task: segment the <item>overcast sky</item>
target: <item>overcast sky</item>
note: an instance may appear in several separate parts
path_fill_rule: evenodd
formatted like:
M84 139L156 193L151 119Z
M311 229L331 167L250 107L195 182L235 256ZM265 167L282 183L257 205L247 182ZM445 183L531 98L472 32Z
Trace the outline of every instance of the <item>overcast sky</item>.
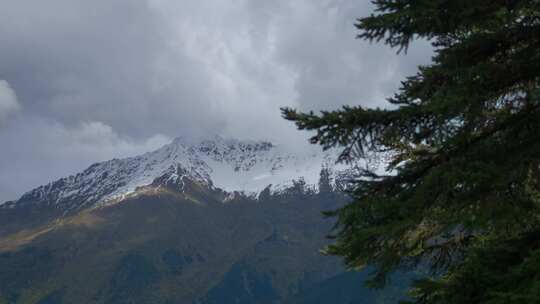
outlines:
M406 56L384 46L355 39L354 19L370 14L372 7L368 0L280 0L270 1L248 0L0 0L0 201L16 198L26 191L57 178L78 172L94 162L134 155L157 148L177 136L207 136L217 134L229 137L272 140L282 143L305 142L306 136L280 117L279 107L290 106L305 110L331 109L346 104L360 104L366 106L384 106L384 100L394 92L405 75L415 74L417 64L428 63L432 51L426 42L415 43Z

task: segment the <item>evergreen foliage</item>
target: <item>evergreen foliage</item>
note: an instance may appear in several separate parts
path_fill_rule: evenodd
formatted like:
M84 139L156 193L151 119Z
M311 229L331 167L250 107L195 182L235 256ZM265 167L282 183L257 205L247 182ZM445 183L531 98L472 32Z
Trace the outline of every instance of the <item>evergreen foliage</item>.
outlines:
M310 141L325 148L343 147L341 162L375 155L387 159L386 175L382 175L369 168L360 171L351 188L352 203L332 213L338 217L335 241L328 249L328 253L343 256L350 267L362 267L370 263L378 268L371 281L376 286L384 284L388 273L398 268L428 265L434 276L416 283L412 291L416 303L540 303L540 185L539 181L540 141L540 0L375 0L376 12L368 17L358 20L359 38L371 41L382 41L399 51L405 51L413 39L428 39L436 51L430 65L419 67L418 73L402 82L401 89L388 101L393 105L385 109L350 107L318 114L298 112L288 108L283 109L284 118L295 122L299 129L317 131Z
M331 193L333 190L331 184L331 180L330 173L328 168L323 168L320 173L319 184L319 192L322 194Z

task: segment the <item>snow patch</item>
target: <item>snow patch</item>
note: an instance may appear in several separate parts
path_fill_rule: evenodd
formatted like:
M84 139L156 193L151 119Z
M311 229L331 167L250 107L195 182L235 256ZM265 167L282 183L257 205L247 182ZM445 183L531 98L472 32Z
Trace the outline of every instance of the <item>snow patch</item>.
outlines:
M272 194L291 187L295 181L301 181L310 189L317 191L321 170L327 168L337 175L347 170L348 166L335 164L337 153L319 151L317 146L304 154L292 153L281 146L261 141L243 141L215 137L210 139L192 140L177 138L170 143L157 150L133 157L112 160L95 164L77 175L64 178L26 193L14 204L39 203L61 206L67 210L99 205L124 198L137 191L139 187L151 185L156 183L164 185L178 185L178 189L183 189L184 177L214 189L219 188L229 193L226 199L231 200L239 193L255 197L269 186Z

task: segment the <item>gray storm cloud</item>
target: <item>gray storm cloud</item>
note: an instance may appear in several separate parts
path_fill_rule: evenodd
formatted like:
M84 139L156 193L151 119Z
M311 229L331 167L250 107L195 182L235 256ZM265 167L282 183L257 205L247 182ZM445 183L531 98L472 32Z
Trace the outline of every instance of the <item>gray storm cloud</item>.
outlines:
M306 110L332 109L344 104L383 105L384 98L391 95L403 77L414 72L417 64L429 62L431 48L425 42L414 45L408 56L398 56L389 48L356 40L355 19L371 12L369 1L347 0L250 1L246 0L96 0L0 1L0 46L0 124L0 200L13 199L30 188L84 168L93 162L135 154L155 148L174 137L182 135L201 136L216 134L244 138L260 138L289 143L303 141L307 137L279 116L280 106L291 106Z

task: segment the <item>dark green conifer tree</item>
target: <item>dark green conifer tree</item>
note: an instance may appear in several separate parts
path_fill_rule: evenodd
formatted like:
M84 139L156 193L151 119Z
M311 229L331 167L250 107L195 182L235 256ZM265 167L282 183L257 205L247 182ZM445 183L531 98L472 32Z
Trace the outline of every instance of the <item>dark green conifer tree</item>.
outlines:
M412 290L415 303L540 303L540 0L375 0L376 13L358 21L359 37L371 41L383 41L400 51L406 50L412 39L428 39L436 50L431 65L419 67L418 73L403 82L400 90L389 101L393 106L382 109L346 107L340 110L320 113L300 113L292 109L283 109L284 117L295 122L299 129L317 131L310 141L325 148L343 147L342 162L378 154L388 158L387 175L379 175L371 169L359 173L351 189L353 202L332 213L338 220L335 242L328 249L329 253L343 256L350 267L361 267L369 263L378 267L371 283L384 284L388 273L400 267L428 266L437 275L416 283Z
M319 192L322 194L330 193L333 191L331 183L331 179L329 169L325 167L323 168L322 168L320 172L319 183Z

